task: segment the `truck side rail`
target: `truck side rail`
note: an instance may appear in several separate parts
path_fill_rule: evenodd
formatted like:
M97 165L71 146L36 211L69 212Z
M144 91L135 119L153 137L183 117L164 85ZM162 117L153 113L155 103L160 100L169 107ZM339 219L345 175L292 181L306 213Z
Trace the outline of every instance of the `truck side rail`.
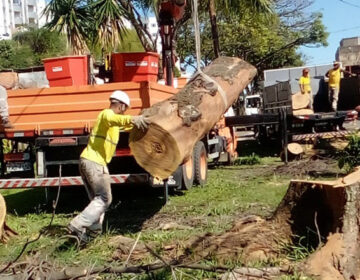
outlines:
M277 114L258 114L246 116L239 116L227 117L225 118L225 122L226 126L244 126L251 125L272 124L278 124L279 122L279 114L275 113Z
M67 177L53 177L41 178L7 179L0 179L0 189L20 189L37 188L60 187L82 186L84 185L81 176L71 176ZM137 174L110 174L111 184L115 185L126 184L135 184L148 183L154 186L163 186L165 182L157 180L147 173L141 173ZM167 182L168 186L177 186L178 184L174 178L174 176L170 176Z
M8 99L10 120L15 127L7 132L21 134L30 133L43 136L42 131L54 130L85 129L89 131L94 123L99 112L103 109L109 107L109 97L114 90L120 89L126 91L131 100L131 107L126 113L132 115L138 115L142 109L147 108L156 103L172 97L179 90L166 86L158 85L157 83L147 82L124 82L122 83L113 83L101 85L92 85L60 87L11 90L8 91Z

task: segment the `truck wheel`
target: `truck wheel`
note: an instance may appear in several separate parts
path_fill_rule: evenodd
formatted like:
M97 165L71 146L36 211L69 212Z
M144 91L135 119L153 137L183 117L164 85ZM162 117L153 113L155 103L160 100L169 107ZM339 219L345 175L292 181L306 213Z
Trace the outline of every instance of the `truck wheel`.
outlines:
M208 168L207 161L207 153L203 142L197 142L195 145L193 155L194 153L194 164L195 170L194 183L197 185L205 185L207 181Z
M193 157L192 155L182 166L182 188L183 190L187 190L191 188L194 182L194 172L195 174Z

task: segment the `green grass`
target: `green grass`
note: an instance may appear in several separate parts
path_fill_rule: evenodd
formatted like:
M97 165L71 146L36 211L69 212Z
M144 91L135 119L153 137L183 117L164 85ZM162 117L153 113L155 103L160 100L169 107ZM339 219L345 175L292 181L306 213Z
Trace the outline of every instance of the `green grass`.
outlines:
M113 248L108 244L111 237L120 234L135 238L141 230L141 239L160 251L164 245L176 243L184 244L190 237L206 233L219 233L231 228L235 220L245 215L251 214L268 215L274 210L286 191L290 178L275 176L271 169L281 162L276 158L262 158L261 164L250 166L239 166L221 167L209 171L208 184L203 187L193 188L185 192L178 192L170 196L170 200L165 206L162 196L162 190L154 191L147 189L135 187L120 188L114 191L114 201L106 216L106 233L97 238L86 248L80 251L74 248L62 249L64 231L62 227L67 225L74 215L83 209L88 202L84 190L80 188L69 190L62 189L56 215L51 230L37 241L29 246L25 255L37 252L56 260L57 263L73 263L85 265L94 264L99 265L107 263L112 260ZM7 244L0 247L0 263L9 262L18 254L26 240L35 238L40 230L47 226L51 218L51 208L45 202L44 190L9 190L1 192L7 202L8 212L7 221L10 226L19 233L19 237L13 239ZM185 229L163 230L157 229L160 223L174 222L188 227ZM167 279L159 277L154 279ZM184 275L182 279L187 279Z

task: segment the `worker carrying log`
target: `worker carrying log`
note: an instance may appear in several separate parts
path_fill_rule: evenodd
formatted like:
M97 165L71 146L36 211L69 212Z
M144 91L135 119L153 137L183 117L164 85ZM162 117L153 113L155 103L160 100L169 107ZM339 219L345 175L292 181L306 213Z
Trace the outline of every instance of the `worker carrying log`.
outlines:
M304 68L302 71L302 75L299 80L299 84L300 90L303 95L307 95L309 99L309 109L313 109L313 100L311 84L311 80L308 68Z
M81 154L80 159L79 170L89 197L90 202L86 208L69 223L68 229L72 235L76 236L80 241L80 243L87 243L90 239L91 233L101 233L104 214L112 201L110 177L107 165L111 160L115 152L119 137L120 130L130 131L134 126L138 129L145 130L150 122L141 115L137 116L124 115L124 113L130 106L130 100L127 94L119 90L115 90L110 97L110 108L102 110L100 113L90 135L88 144Z
M340 85L341 77L341 73L345 73L353 76L353 74L347 71L346 71L340 67L340 62L336 61L334 61L333 66L333 68L328 71L325 75L329 79L328 84L328 96L329 102L333 111L337 111L338 101L339 97Z

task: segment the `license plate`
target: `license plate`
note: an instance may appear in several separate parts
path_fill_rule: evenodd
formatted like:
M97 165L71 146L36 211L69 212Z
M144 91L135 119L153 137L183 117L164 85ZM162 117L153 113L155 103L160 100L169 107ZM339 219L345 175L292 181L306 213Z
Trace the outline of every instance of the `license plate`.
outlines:
M31 170L31 163L29 162L10 162L6 164L6 168L7 172L16 172L27 171Z

